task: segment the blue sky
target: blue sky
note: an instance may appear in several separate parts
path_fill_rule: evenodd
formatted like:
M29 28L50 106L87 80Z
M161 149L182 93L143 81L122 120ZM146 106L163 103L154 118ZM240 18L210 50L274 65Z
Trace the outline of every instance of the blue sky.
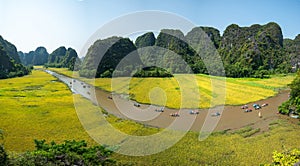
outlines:
M45 46L50 54L55 49L62 45L75 48L79 52L90 36L106 23L116 18L129 13L147 10L154 10L171 12L181 16L200 26L211 26L217 28L222 33L228 25L234 23L243 26L249 26L254 23L265 24L272 21L278 23L281 27L285 38L293 38L300 33L300 0L289 0L284 1L274 0L200 0L153 0L151 1L139 0L45 0L0 0L1 21L0 22L0 35L17 46L18 50L26 52L34 50L39 46Z

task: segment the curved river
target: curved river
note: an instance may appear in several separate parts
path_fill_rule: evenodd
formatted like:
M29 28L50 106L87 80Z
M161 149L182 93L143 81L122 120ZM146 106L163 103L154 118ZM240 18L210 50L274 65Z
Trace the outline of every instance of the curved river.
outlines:
M175 129L185 129L190 122L193 122L192 126L188 129L199 132L200 131L205 121L213 120L218 120L218 123L214 131L225 130L234 130L245 126L250 125L256 128L260 128L263 131L268 130L269 123L275 119L277 119L279 115L277 114L279 105L288 99L288 90L281 92L276 96L256 102L248 103L249 107L255 103L260 104L267 103L270 105L257 111L253 110L254 111L246 113L238 106L225 106L223 111L220 116L213 116L218 110L199 109L199 114L190 114L191 109L184 109L180 110L165 108L163 112L157 111L161 109L161 107L143 104L139 104L134 101L129 100L120 95L109 93L86 83L80 80L68 77L49 70L44 71L59 79L68 86L73 93L79 94L88 99L93 103L100 106L109 113L121 118L129 119L148 125L162 128L166 128L176 121ZM170 115L178 112L180 116L176 117ZM258 116L259 111L262 116L262 118Z

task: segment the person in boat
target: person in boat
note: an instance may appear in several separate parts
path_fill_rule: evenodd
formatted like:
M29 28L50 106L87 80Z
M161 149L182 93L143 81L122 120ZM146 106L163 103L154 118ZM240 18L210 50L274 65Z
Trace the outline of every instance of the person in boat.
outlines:
M262 118L262 115L260 110L258 113L258 117L261 118Z

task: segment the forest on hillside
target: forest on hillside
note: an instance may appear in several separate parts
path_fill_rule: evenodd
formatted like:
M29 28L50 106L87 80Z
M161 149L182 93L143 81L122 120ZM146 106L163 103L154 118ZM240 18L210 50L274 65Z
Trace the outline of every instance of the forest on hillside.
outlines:
M31 51L27 53L23 53L22 51L17 51L16 46L4 39L0 35L0 79L24 76L30 73L34 66L38 65L42 65L46 67L57 67L61 68L62 67L67 68L70 70L74 70L75 63L81 63L77 53L75 49L71 48L66 49L64 46L59 47L50 54L46 51L48 50L44 47L38 47L35 51Z
M22 76L26 75L30 73L31 69L30 67L26 67L23 65L21 63L19 56L18 56L16 47L12 44L4 39L0 35L0 79L11 78L11 77Z
M271 22L264 25L255 24L249 27L240 27L235 24L228 25L221 37L218 29L211 27L196 27L186 34L179 30L171 29L162 29L156 38L153 32L148 32L138 37L134 42L127 38L115 36L95 41L90 47L83 60L80 59L75 49L62 46L58 48L49 54L44 46L39 47L35 50L27 53L18 52L15 46L2 38L0 38L0 78L8 78L18 76L22 76L30 73L31 66L40 65L47 67L69 68L71 70L78 70L81 77L102 77L123 76L146 77L172 77L172 74L185 73L206 74L231 77L253 77L264 78L271 74L295 72L300 67L300 35L296 36L295 39L284 39L281 28L277 23Z
M127 38L119 37L112 37L105 39L99 39L90 47L81 66L80 75L86 77L105 77L134 75L136 73L142 73L147 74L147 69L158 67L148 74L150 76L161 76L161 68L163 68L168 72L167 76L171 73L198 73L216 75L221 75L225 74L229 77L256 77L263 78L271 74L292 72L299 68L300 52L299 34L294 40L290 39L283 39L281 27L276 23L272 22L265 25L261 25L255 24L249 27L240 27L235 24L229 25L221 36L219 30L212 27L195 27L185 35L180 30L162 29L156 38L152 32L148 32L138 37L134 43ZM129 52L131 55L125 58ZM217 62L221 60L222 64Z
M44 47L38 47L35 51L31 51L28 53L24 53L21 51L18 52L20 58L22 63L23 64L27 66L30 65L42 65L46 67L69 68L67 69L72 70L74 70L74 65L76 61L80 62L78 55L75 49L71 48L66 49L66 47L62 46L53 51L51 54L48 53L46 48Z

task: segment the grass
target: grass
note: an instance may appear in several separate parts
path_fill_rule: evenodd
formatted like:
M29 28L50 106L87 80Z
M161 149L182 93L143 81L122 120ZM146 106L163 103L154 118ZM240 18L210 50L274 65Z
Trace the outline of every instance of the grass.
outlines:
M96 144L87 133L93 136L101 136L108 141L117 142L122 142L127 140L111 133L108 127L112 127L120 131L120 133L139 136L144 135L151 135L162 131L161 129L151 128L132 121L120 119L111 115L101 116L96 116L106 112L78 95L72 96L66 85L58 81L53 77L41 71L33 71L32 75L19 78L0 80L0 127L5 133L5 147L9 150L18 152L33 149L33 139L45 139L49 141L53 140L59 142L68 139L83 140ZM299 133L300 126L296 124L291 124L284 120L278 120L270 123L270 131L261 134L255 135L260 130L246 127L233 133L226 132L226 131L213 134L203 141L198 141L198 133L194 132L189 132L177 143L172 147L162 152L152 155L137 157L122 155L115 152L113 156L120 164L133 165L258 165L262 163L270 163L272 159L272 151L283 151L286 149L295 148L300 146ZM74 96L75 105L78 109L75 112L73 98ZM83 123L83 128L76 114L78 114L80 119ZM151 142L144 146L152 146ZM105 123L104 119L110 123ZM171 135L168 139L172 139Z
M243 138L249 137L259 132L260 130L260 128L254 129L252 127L248 126L243 128L242 128L235 132L235 133L239 134L243 137L245 137Z
M226 78L209 76L200 74L196 75L186 75L178 74L171 78L129 78L125 77L112 79L108 78L101 78L93 79L79 78L106 91L129 94L132 99L142 103L160 105L164 105L171 108L207 108L222 104L231 105L240 105L255 101L261 100L276 95L279 89L286 88L289 83L294 79L294 75L289 75L285 76L279 75L275 75L268 79L250 78ZM49 69L69 76L79 77L77 72L72 72L65 68L51 68Z

